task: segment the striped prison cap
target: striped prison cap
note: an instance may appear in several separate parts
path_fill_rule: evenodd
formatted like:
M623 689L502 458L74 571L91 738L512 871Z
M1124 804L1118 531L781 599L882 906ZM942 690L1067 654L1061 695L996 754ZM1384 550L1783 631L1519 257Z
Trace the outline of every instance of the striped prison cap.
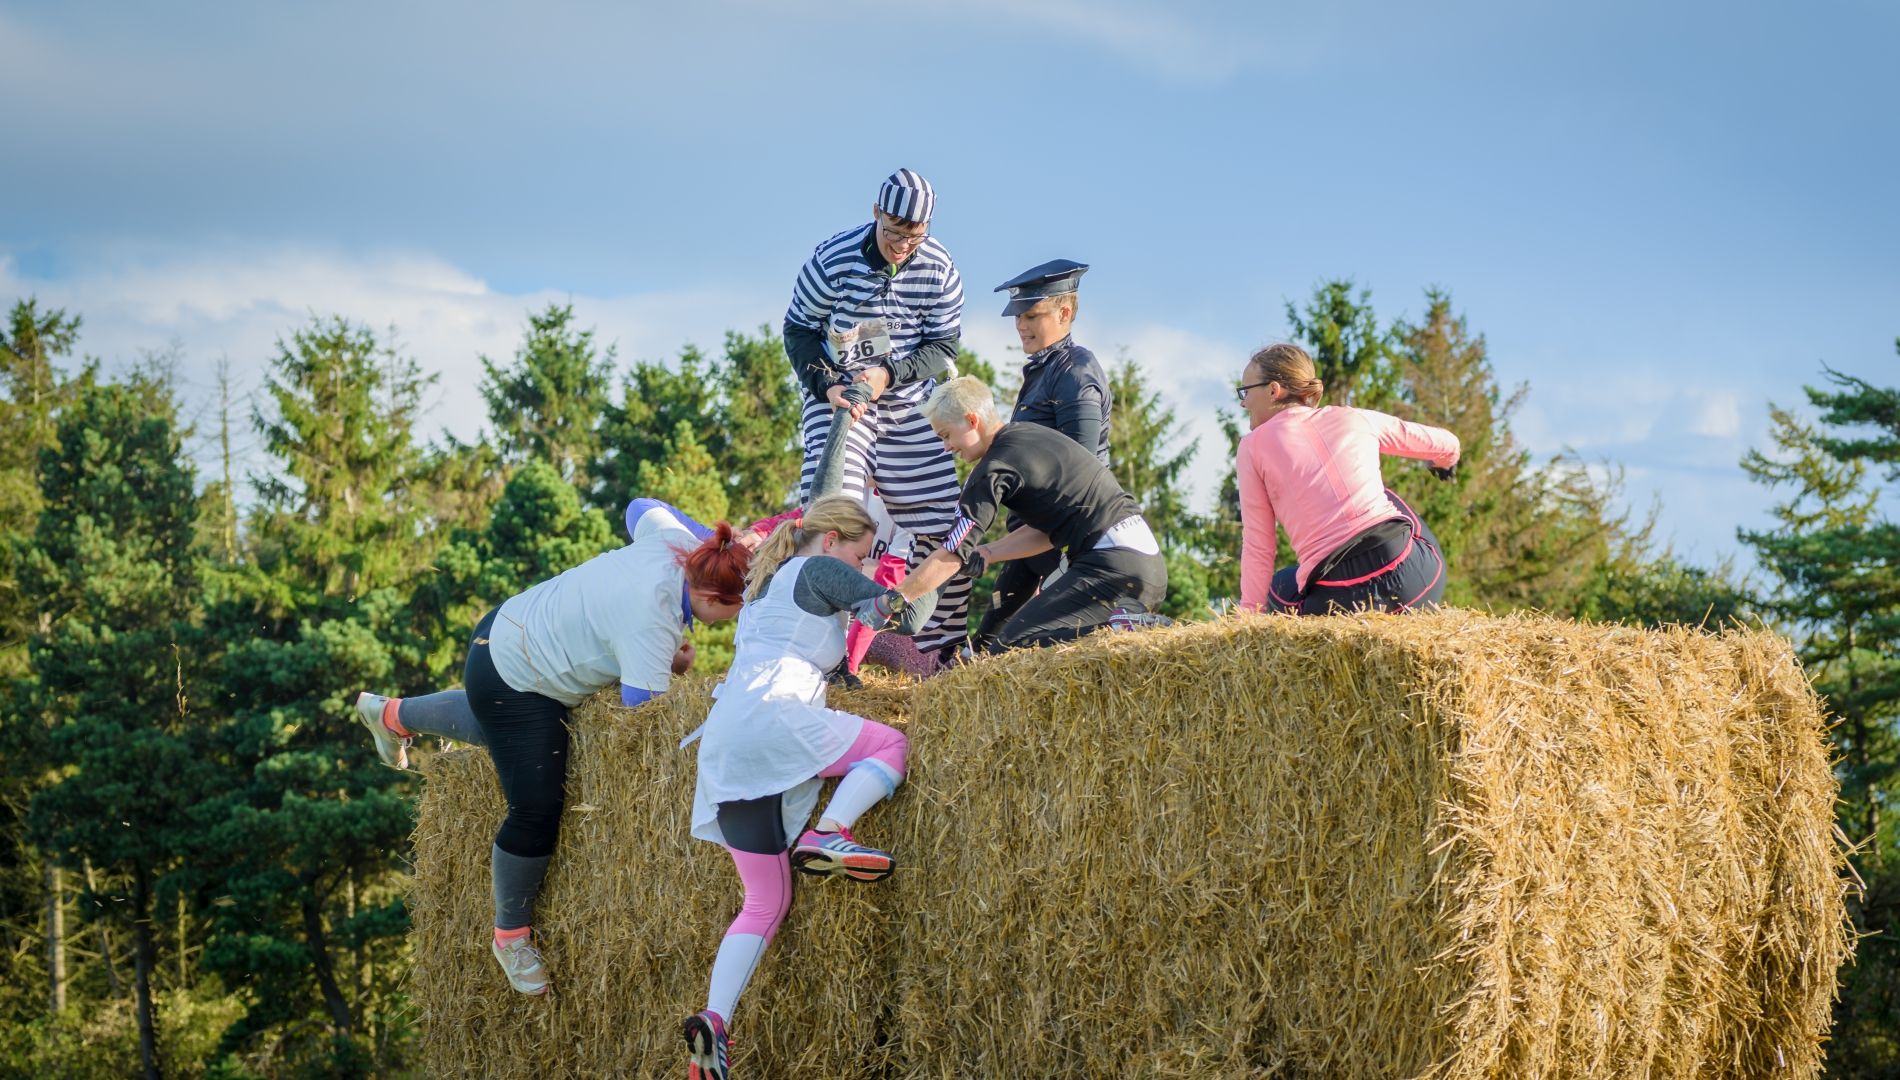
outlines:
M907 222L926 223L931 219L935 200L934 189L924 177L910 169L900 169L884 181L880 188L877 204L880 209L894 217Z

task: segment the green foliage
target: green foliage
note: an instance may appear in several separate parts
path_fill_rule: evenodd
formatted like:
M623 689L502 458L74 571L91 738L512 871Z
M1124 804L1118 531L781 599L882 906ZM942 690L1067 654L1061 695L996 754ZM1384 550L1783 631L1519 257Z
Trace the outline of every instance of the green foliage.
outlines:
M1483 336L1470 335L1464 318L1453 313L1450 294L1434 288L1426 292L1427 311L1420 323L1395 322L1386 349L1359 346L1364 353L1379 353L1391 377L1371 379L1387 410L1403 418L1448 429L1460 437L1461 459L1452 482L1438 481L1422 464L1393 460L1385 465L1386 484L1409 502L1437 534L1453 572L1445 592L1448 604L1499 609L1570 610L1592 582L1601 582L1612 545L1625 532L1625 522L1610 510L1616 486L1595 481L1581 461L1562 456L1540 467L1514 439L1508 421L1528 390L1525 386L1505 398L1498 389ZM1362 323L1371 318L1370 307L1360 307L1354 316Z
M641 496L660 499L673 505L696 520L709 523L727 519L729 515L727 487L713 457L700 442L693 423L683 420L676 424L659 457L641 462L636 473L634 490Z
M58 423L54 446L41 453L41 509L21 573L21 588L49 622L31 643L30 713L52 721L49 758L58 778L32 796L30 830L39 847L70 871L97 869L131 884L113 902L81 908L92 917L114 920L133 937L142 1054L150 1064L158 1054L149 986L155 954L149 933L156 892L194 826L192 812L218 781L205 752L204 730L188 717L187 688L200 685L195 662L188 681L184 651L195 646L192 622L196 592L194 474L184 462L169 400L146 385L87 386Z
M485 378L481 388L503 459L511 464L537 460L552 466L563 479L586 491L592 488L591 466L599 455L600 436L596 424L607 403L606 386L613 367L614 349L597 353L593 331L574 328L572 306L550 304L542 313L529 315L529 325L512 366L504 369L483 356Z
M354 689L368 686L419 687L432 681L428 643L416 637L408 602L429 553L419 509L408 499L421 465L411 435L424 378L367 331L337 319L315 320L280 349L265 386L275 410L256 419L281 473L258 482L260 501L248 531L254 542L247 563L217 578L207 622L222 643L220 701L229 712L216 743L230 763L226 786L202 811L194 861L204 870L202 888L218 900L208 913L215 931L201 961L234 991L268 985L270 993L246 997L246 1015L224 1038L226 1053L255 1053L290 1040L297 1055L339 1074L366 1074L376 1047L388 1044L399 988L404 922L394 877L413 818L403 778L376 763L347 705ZM321 1038L297 1037L319 1016Z
M1757 482L1789 494L1775 508L1775 527L1740 532L1773 582L1766 606L1794 637L1811 680L1840 720L1832 731L1842 787L1839 814L1842 831L1859 845L1850 858L1865 889L1850 897L1850 913L1861 935L1856 963L1844 971L1828 1068L1835 1077L1887 1077L1900 1072L1900 911L1900 824L1888 810L1900 789L1900 659L1900 528L1878 514L1879 490L1867 481L1866 464L1900 461L1900 394L1827 369L1832 389L1808 388L1809 400L1821 410L1821 427L1805 423L1787 409L1771 408L1771 449L1751 451L1741 465Z
M803 399L780 338L763 326L756 337L727 332L722 361L715 367L714 377L719 389L718 417L708 433L706 449L717 464L729 502L724 514L740 524L776 514L790 505L796 495L802 459L799 430ZM658 498L649 490L630 493ZM674 503L691 514L685 503ZM698 519L709 522L721 515Z
M1314 360L1328 403L1384 410L1389 409L1396 395L1397 374L1391 359L1392 343L1379 325L1371 307L1369 290L1360 290L1355 297L1351 279L1322 281L1303 311L1289 302L1286 306L1287 321L1296 339L1303 343Z
M721 355L710 360L694 347L683 349L676 368L639 361L628 371L621 403L607 407L601 430L606 455L601 484L594 493L595 505L616 514L634 497L664 498L702 522L729 519L740 524L779 512L795 497L802 453L798 435L803 400L779 339L762 326L757 337L728 332Z

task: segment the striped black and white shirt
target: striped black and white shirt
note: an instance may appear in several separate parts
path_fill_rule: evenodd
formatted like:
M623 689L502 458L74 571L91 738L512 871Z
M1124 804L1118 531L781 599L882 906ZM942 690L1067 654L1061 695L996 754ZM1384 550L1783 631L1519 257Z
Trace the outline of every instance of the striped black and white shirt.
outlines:
M888 368L893 376L891 396L920 402L933 385L933 378L956 353L963 296L961 280L950 254L934 237L925 240L894 272L886 265L875 241L875 222L837 234L820 245L799 273L785 321L787 349L799 377L813 397L821 399L827 386L843 381L873 362ZM873 318L883 318L891 338L889 355L840 363L829 337Z

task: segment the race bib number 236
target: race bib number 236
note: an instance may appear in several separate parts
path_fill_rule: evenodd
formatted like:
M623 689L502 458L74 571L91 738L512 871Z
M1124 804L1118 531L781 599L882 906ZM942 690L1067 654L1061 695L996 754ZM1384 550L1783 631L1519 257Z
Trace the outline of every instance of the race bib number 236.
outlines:
M832 330L828 335L839 364L852 366L872 363L890 355L892 346L887 324L883 318L872 318L841 330Z

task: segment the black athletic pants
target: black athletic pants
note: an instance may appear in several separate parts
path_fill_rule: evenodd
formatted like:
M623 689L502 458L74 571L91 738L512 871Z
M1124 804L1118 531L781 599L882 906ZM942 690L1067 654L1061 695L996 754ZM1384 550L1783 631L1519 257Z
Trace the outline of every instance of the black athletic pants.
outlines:
M563 805L569 741L566 705L545 696L516 690L502 679L491 660L488 639L496 614L493 610L478 624L471 640L463 680L471 709L480 725L509 810L494 843L504 852L526 858L550 856L555 848Z
M1436 607L1442 600L1447 569L1435 535L1401 498L1388 490L1388 499L1404 517L1372 526L1346 543L1315 570L1302 593L1297 587L1297 565L1278 570L1270 583L1269 610L1290 611L1305 615L1368 609L1395 613Z
M1073 640L1103 627L1119 605L1152 613L1166 595L1167 581L1166 561L1159 555L1150 555L1123 548L1093 549L1071 555L1067 570L1053 585L1021 604L1016 613L1001 624L988 647L988 651L1048 645Z

